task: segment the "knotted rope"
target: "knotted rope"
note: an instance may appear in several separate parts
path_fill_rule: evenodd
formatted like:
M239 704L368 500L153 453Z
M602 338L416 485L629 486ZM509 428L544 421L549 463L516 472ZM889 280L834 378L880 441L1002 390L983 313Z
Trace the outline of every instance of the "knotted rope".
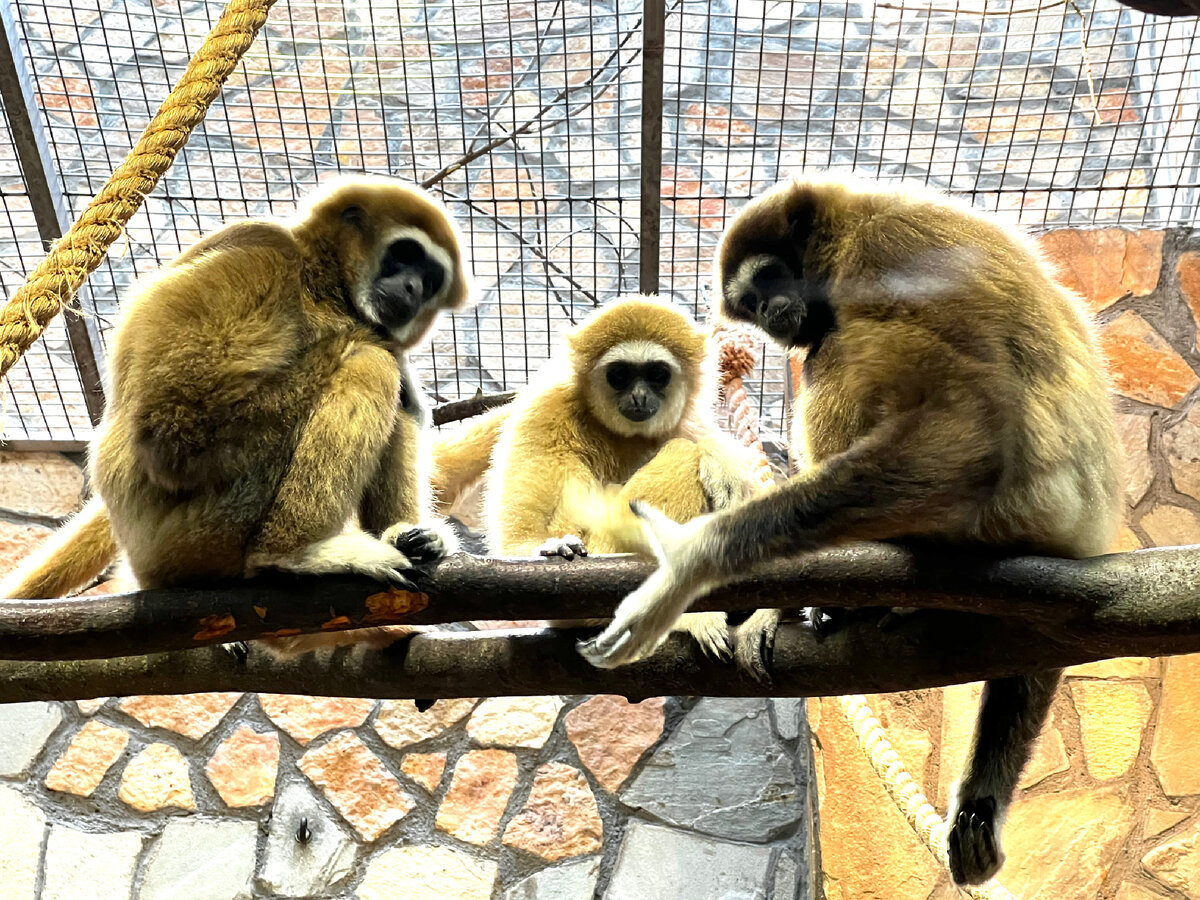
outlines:
M890 743L883 728L872 712L863 695L837 697L844 715L853 730L859 745L899 810L933 856L944 868L949 866L946 845L946 824L919 788ZM976 900L1015 900L1012 894L997 882L991 881L982 885L959 885L958 889Z
M718 346L718 360L721 396L730 411L730 430L744 445L757 452L758 468L756 474L765 485L774 484L774 475L765 454L759 433L759 417L750 400L743 381L752 373L757 363L756 339L745 330L719 325L712 330Z
M102 261L108 249L186 144L192 130L202 121L225 82L255 38L275 0L231 0L200 48L133 148L81 214L0 311L0 379L4 376L71 299Z

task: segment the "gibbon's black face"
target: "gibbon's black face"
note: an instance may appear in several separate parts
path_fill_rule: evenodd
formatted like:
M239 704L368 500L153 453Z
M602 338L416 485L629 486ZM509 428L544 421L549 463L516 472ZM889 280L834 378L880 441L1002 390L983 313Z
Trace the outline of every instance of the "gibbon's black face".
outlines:
M385 249L377 272L368 295L368 302L379 327L387 333L394 333L412 322L423 307L441 293L447 279L448 271L442 260L436 259L425 242L414 235L405 235L392 240Z
M731 318L749 322L760 328L776 341L789 349L802 348L816 349L836 323L827 290L821 282L798 277L784 261L770 253L747 257L724 286L724 309Z
M665 401L673 375L671 368L664 362L656 360L645 362L635 362L624 360L618 360L607 364L605 371L605 380L614 392L615 405L622 416L634 423L646 422L657 414Z

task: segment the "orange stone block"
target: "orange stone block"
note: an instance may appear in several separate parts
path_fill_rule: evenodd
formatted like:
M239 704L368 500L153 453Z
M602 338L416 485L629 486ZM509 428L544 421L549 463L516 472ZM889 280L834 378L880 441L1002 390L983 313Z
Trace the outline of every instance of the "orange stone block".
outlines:
M274 795L280 751L279 736L274 733L259 733L244 725L236 731L219 746L206 766L206 774L224 802L231 807L246 807L262 805L270 801Z
M1200 542L1200 518L1192 511L1168 504L1160 504L1154 508L1140 520L1140 526L1146 533L1155 547L1177 546L1191 544Z
M118 795L122 801L140 812L150 812L169 807L174 807L191 810L196 808L190 782L188 763L177 749L164 743L155 743L148 746L130 761L123 775Z
M129 734L122 729L109 726L94 720L86 723L74 737L64 753L54 764L45 779L45 786L51 790L64 792L86 797L91 795L128 744Z
M1158 717L1151 750L1151 760L1164 792L1169 796L1177 797L1200 793L1200 767L1196 761L1196 736L1200 731L1200 693L1195 689L1200 680L1200 655L1174 656L1166 661Z
M1080 294L1096 312L1106 308L1118 299L1128 295L1145 296L1151 293L1157 285L1162 262L1163 231L1130 231L1110 228L1095 230L1060 229L1040 235L1039 241L1042 249L1057 271L1061 283Z
M504 750L484 749L467 752L458 760L450 786L436 817L436 827L459 839L472 844L485 845L491 840L505 811L518 777L518 764L515 754Z
M810 711L818 706L817 726L810 722L820 747L817 756L817 782L821 821L821 851L826 896L843 900L874 897L892 900L928 900L943 872L898 811L859 746L834 697L814 699L807 704Z
M1126 311L1106 327L1100 336L1100 345L1110 364L1113 386L1122 395L1151 404L1164 407L1175 407L1197 383L1197 375L1179 355L1137 312Z
M332 730L358 727L364 722L374 706L374 700L359 698L334 698L293 695L269 694L258 694L259 703L272 722L285 731L301 745L305 745L320 735Z
M643 753L660 738L664 724L664 698L653 698L637 703L631 703L621 696L600 695L591 698L573 709L565 717L567 734L581 761L606 790L614 793L628 777Z
M1181 254L1176 269L1180 290L1191 311L1194 320L1200 328L1200 252L1190 251Z
M321 788L330 802L367 842L376 840L413 808L414 802L380 760L354 733L346 732L335 737L321 747L307 751L299 761L298 767L314 784Z
M388 700L383 702L373 724L374 729L387 744L398 749L427 739L442 733L467 715L478 701L474 697L439 701L423 712L418 712L412 700Z
M582 772L564 763L550 762L539 767L526 805L506 828L503 839L505 845L536 855L550 862L570 857L597 853L602 847L603 828L594 797Z
M119 709L147 726L167 729L197 741L211 731L229 711L240 697L241 693L198 693L185 695L165 696L130 696L119 703Z
M411 753L404 756L401 762L401 771L408 777L419 784L431 793L435 792L441 782L447 759L447 753Z
M104 697L85 700L76 701L77 707L82 714L88 716L94 715L110 698Z

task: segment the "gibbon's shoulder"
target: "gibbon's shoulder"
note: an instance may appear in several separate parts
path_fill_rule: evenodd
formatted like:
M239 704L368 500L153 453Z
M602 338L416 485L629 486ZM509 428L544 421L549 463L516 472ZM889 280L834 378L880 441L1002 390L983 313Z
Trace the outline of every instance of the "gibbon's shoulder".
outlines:
M227 225L203 237L169 263L168 267L178 267L198 263L202 258L232 250L254 250L278 253L285 262L299 266L302 262L302 252L290 228L282 220L262 219L250 219Z

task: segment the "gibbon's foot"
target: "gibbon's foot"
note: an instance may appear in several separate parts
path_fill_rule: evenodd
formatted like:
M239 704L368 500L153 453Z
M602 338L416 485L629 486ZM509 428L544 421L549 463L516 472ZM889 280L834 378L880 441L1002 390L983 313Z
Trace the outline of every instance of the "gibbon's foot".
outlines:
M681 525L642 501L631 501L630 508L642 521L643 527L660 565L639 587L621 602L611 623L598 638L578 644L578 650L588 661L600 668L611 668L633 662L651 655L676 624L695 596L705 588L704 578L697 572L704 564L705 528L712 517L708 515L697 517Z
M239 664L243 664L247 661L249 654L249 647L247 643L243 641L237 641L221 644L222 648Z
M406 523L397 523L386 530L380 539L399 550L414 564L427 564L436 562L458 551L459 541L451 525L441 522L413 526Z
M849 620L849 610L838 607L809 607L806 611L806 617L810 627L817 641L821 641L845 627Z
M700 613L691 613L682 615L674 629L690 634L705 654L721 662L728 662L732 656L732 643L725 613L717 611Z
M301 574L353 574L366 576L407 591L417 591L417 586L405 575L414 569L406 555L390 544L360 531L348 531L314 543L285 554L253 553L247 558L245 575L250 577L265 570L275 570Z
M734 649L734 657L737 667L765 685L770 685L772 681L774 643L778 628L783 616L783 611L779 609L761 609L754 612L736 631Z
M1000 849L994 827L996 804L992 796L963 801L953 818L947 837L947 847L952 878L958 884L979 884L991 878L1000 868L1005 858Z
M535 555L543 557L552 557L557 556L571 561L577 556L582 558L587 556L587 549L581 538L573 534L568 534L558 538L550 538L537 548Z

